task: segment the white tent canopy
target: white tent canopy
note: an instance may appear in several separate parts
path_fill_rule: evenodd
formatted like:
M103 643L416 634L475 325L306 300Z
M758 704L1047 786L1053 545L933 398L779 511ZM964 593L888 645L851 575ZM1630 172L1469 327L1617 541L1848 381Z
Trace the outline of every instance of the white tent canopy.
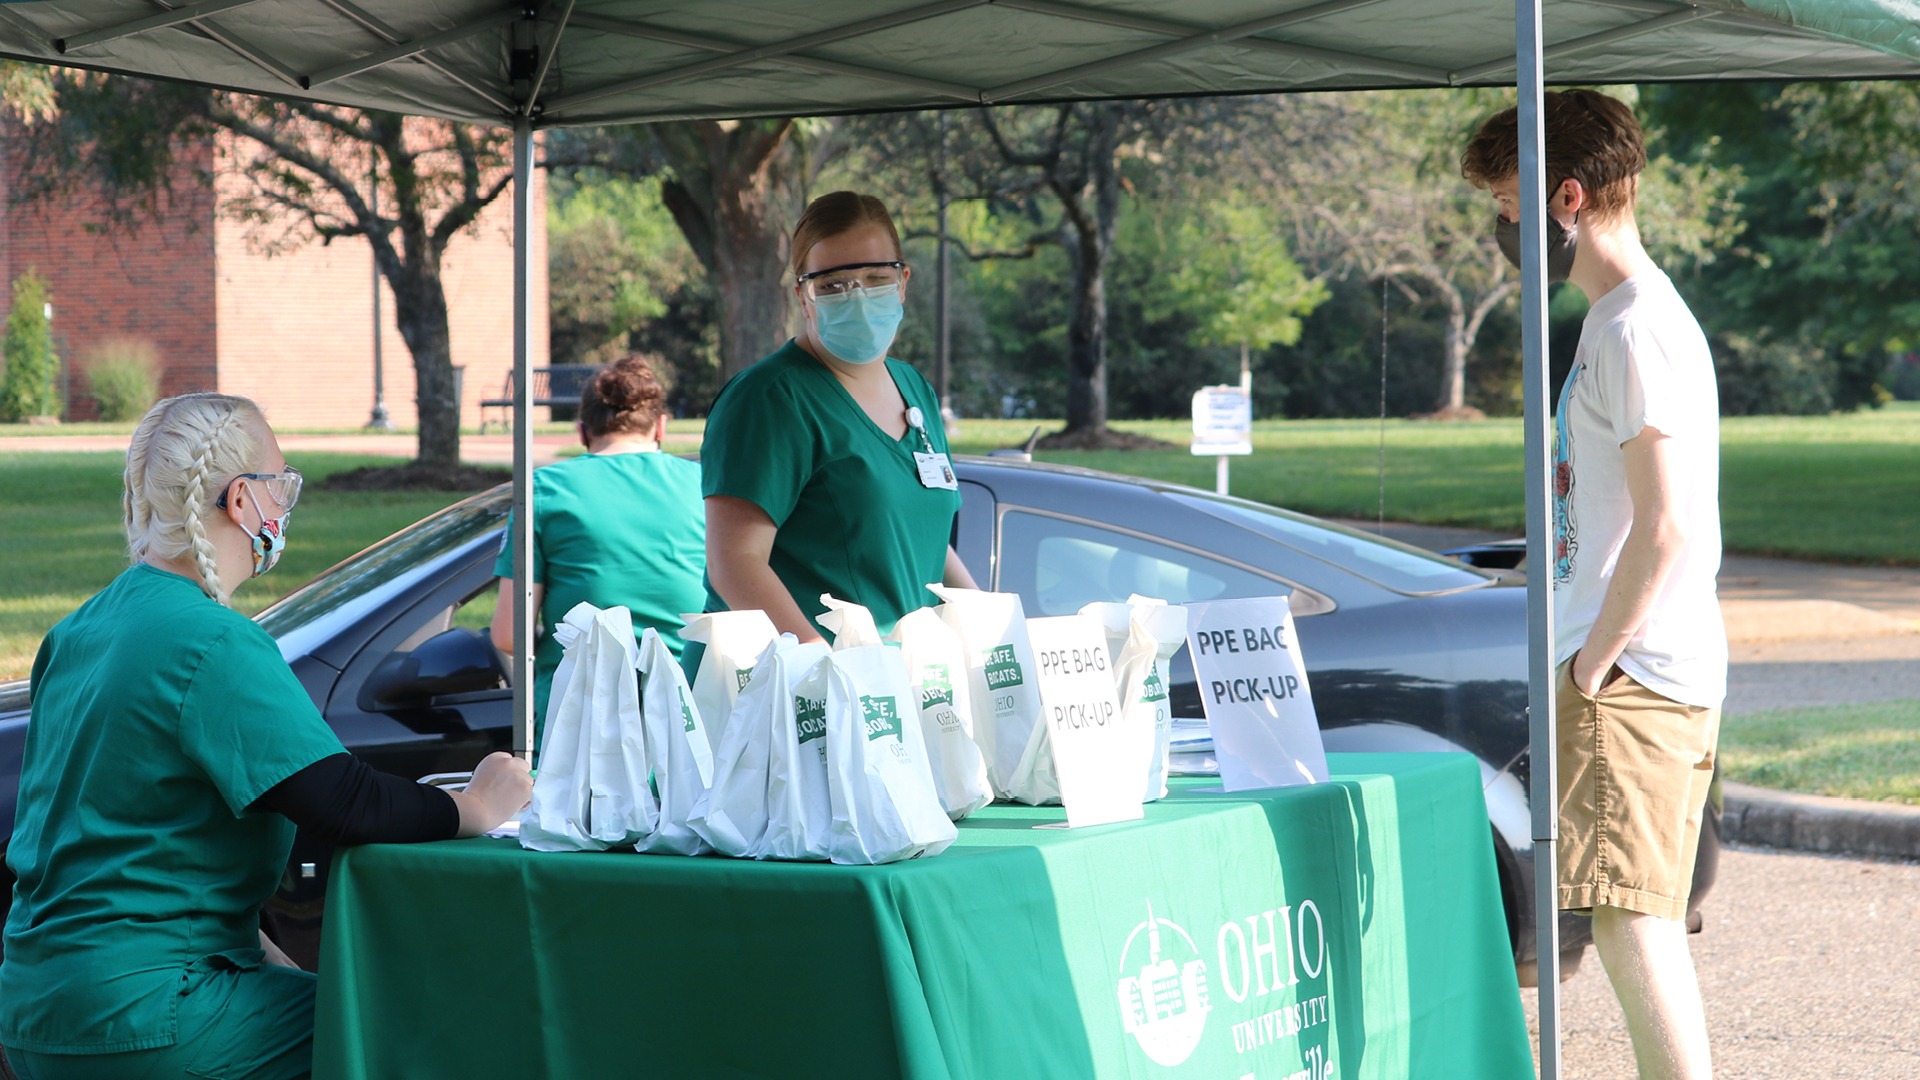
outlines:
M527 236L533 131L539 127L689 119L803 115L1169 95L1467 86L1519 86L1520 97L1528 549L1530 565L1549 566L1550 504L1540 92L1545 82L1582 84L1696 80L1913 78L1920 75L1920 0L1179 0L607 0L72 0L0 5L0 57L515 128L515 236ZM1529 577L1530 698L1542 1077L1559 1076L1551 602L1545 574ZM516 406L518 746L531 741L532 621L526 554L531 548L530 409L523 391ZM516 243L516 374L527 385L529 277L525 245Z

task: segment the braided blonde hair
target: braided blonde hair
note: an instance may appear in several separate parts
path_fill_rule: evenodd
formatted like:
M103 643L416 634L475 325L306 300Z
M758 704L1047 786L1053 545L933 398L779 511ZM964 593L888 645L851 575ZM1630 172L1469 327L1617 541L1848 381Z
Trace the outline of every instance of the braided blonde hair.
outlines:
M130 559L136 563L149 556L172 560L192 553L200 574L202 590L218 603L227 604L205 519L215 511L214 502L232 477L254 469L259 448L250 422L265 422L258 406L247 398L211 393L196 393L165 399L151 408L137 427L128 448L123 506Z

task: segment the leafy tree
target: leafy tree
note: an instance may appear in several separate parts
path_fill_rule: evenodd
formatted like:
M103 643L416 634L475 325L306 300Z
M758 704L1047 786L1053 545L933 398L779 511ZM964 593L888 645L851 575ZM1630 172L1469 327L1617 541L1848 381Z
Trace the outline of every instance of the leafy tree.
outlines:
M1292 216L1295 254L1322 273L1389 280L1407 302L1433 305L1440 310L1442 361L1435 405L1444 412L1464 408L1470 381L1467 363L1488 320L1517 294L1520 281L1493 241L1495 213L1490 199L1459 178L1459 154L1478 122L1509 103L1510 95L1476 89L1288 96L1272 100L1275 126L1294 132L1293 138L1250 143L1270 179L1271 196ZM1726 195L1727 178L1697 164L1683 165L1654 153L1642 178L1639 220L1644 238L1657 257L1678 263L1706 259L1730 232L1733 207Z
M46 313L47 281L31 269L13 280L12 301L0 347L5 363L4 377L0 379L0 420L18 421L39 417L57 417L62 410L58 386L60 367Z
M253 225L255 239L267 247L317 238L323 243L364 236L394 296L396 323L413 358L419 411L418 455L421 466L442 469L459 463L460 430L442 266L445 249L511 184L510 133L443 121L212 91L197 87L61 70L55 77L57 119L28 127L29 151L42 163L24 195L43 198L98 184L109 223L128 228L162 210L170 193L179 148L226 133L220 167L241 182L223 200L221 211Z
M1275 213L1236 191L1221 191L1203 195L1170 229L1159 232L1163 242L1151 254L1165 276L1170 300L1198 318L1197 345L1238 346L1244 368L1252 350L1297 343L1302 331L1302 318L1329 297L1325 282L1309 278L1291 256Z
M717 307L721 382L769 353L788 333L790 306L786 278L789 232L822 169L846 150L838 119L774 118L736 121L675 121L556 134L548 159L554 168L592 184L596 177L660 178L660 200L705 271Z
M23 121L43 120L52 117L54 110L54 95L50 69L43 65L10 61L0 61L0 115Z
M1690 163L1734 176L1746 219L1718 259L1676 277L1714 343L1724 412L1822 412L1878 403L1889 355L1920 339L1920 307L1909 284L1920 274L1911 193L1920 138L1912 126L1920 116L1914 85L1902 83L1822 84L1720 83L1644 88L1647 115L1665 131L1672 153Z

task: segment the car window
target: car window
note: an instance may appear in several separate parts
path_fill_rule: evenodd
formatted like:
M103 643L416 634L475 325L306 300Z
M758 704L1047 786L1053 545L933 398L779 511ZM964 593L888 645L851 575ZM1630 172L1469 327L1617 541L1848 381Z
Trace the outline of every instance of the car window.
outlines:
M1131 593L1154 597L1177 605L1225 598L1282 595L1289 592L1288 584L1193 551L1078 520L1012 509L1003 515L1000 552L1001 588L1021 593L1033 615L1074 614L1091 601L1124 601Z
M455 504L350 557L256 616L256 621L279 641L284 655L298 655L320 643L305 640L305 631L357 617L374 607L398 585L430 573L436 560L500 527L508 510L510 492L505 487Z
M1496 578L1439 554L1332 523L1251 502L1187 492L1168 492L1172 498L1212 516L1269 535L1288 546L1393 591L1411 595L1428 595L1490 585Z

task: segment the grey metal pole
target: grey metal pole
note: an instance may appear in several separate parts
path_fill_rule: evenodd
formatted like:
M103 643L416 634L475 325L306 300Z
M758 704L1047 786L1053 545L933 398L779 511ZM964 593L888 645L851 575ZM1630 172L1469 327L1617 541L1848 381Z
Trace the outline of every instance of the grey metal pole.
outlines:
M1557 868L1557 784L1552 587L1554 556L1551 476L1552 425L1547 357L1547 285L1545 267L1545 200L1541 0L1516 0L1516 45L1518 101L1523 363L1528 583L1530 755L1539 1024L1540 1080L1560 1078L1559 954Z
M937 218L938 243L937 266L936 319L937 341L935 390L943 418L951 416L950 385L951 357L950 294L950 271L948 225L949 194L946 174L945 155L947 116L943 110L937 117L939 137L936 160L935 185L938 205Z
M531 553L533 542L532 443L532 408L530 400L531 314L531 196L534 144L531 118L523 114L515 118L513 147L514 311L513 500L514 602L514 649L512 677L514 696L514 753L531 760L534 749L534 676L535 610L532 599Z
M370 241L370 247L373 251L372 276L372 317L373 379L374 401L367 427L376 430L391 430L394 426L384 399L383 358L383 335L384 327L382 297L383 281L376 251ZM377 165L371 170L369 205L371 214L377 221L379 212L378 188L379 174Z

